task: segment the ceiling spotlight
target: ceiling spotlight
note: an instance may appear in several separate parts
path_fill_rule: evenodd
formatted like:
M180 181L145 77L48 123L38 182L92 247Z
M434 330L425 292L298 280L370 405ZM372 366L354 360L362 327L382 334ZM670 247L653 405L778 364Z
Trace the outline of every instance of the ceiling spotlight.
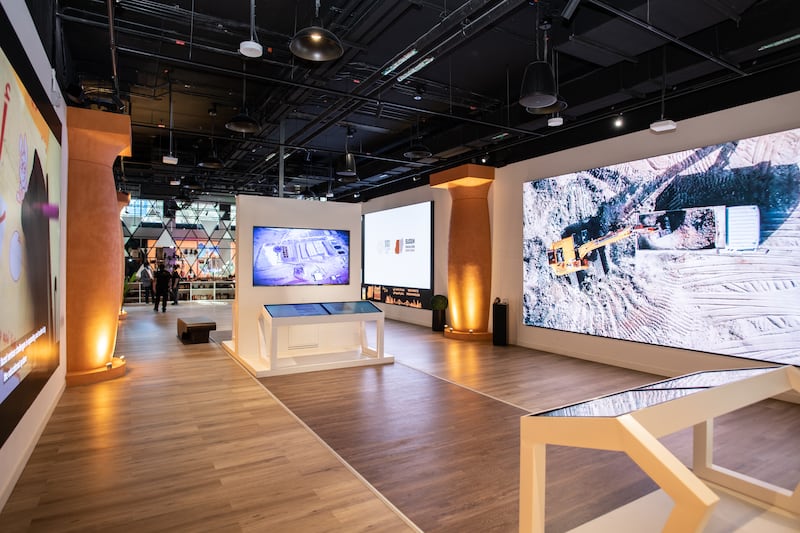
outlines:
M414 101L421 101L425 92L425 90L424 86L420 85L416 86L416 91L413 97Z
M489 159L489 157L487 153L480 158L480 162L481 164L485 164L488 163Z
M239 49L239 53L246 57L255 58L261 57L263 53L263 47L256 41L255 30L255 0L251 0L251 17L250 36L250 40L241 41Z
M338 37L330 31L323 28L319 16L320 0L316 0L315 18L311 26L305 28L297 32L290 43L290 51L299 58L317 62L331 61L342 56L344 51L342 44Z
M663 119L654 122L650 124L650 130L656 133L661 133L673 131L677 129L677 124L673 121L669 119Z
M622 116L620 115L616 117L613 123L613 124L616 128L620 128L622 127L624 122Z
M247 57L253 58L257 58L262 56L263 52L262 46L258 43L254 41L249 40L240 42L239 53Z
M659 120L652 123L651 124L649 129L655 133L662 133L676 130L677 125L674 121L665 118L666 87L667 83L666 60L666 48L664 48L662 55L662 79L661 102L661 115Z

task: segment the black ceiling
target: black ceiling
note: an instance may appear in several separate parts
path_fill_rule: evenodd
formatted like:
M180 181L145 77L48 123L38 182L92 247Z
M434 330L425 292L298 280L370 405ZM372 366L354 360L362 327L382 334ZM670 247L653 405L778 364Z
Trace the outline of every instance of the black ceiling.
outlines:
M641 129L662 117L681 119L800 89L800 19L798 0L548 0L321 0L320 23L341 38L345 53L338 59L320 64L294 57L288 49L293 35L314 20L315 0L256 0L254 37L265 48L262 58L248 59L238 53L239 43L252 37L250 0L58 0L53 7L28 2L69 104L131 114L134 153L114 166L118 185L143 198L224 197L239 193L276 196L282 183L284 196L325 197L330 190L334 201L361 201L427 183L429 173L484 158L495 166ZM547 127L548 114L530 114L517 102L526 64L543 57L556 69L560 97L566 104L561 127ZM258 121L259 131L251 134L233 133L224 127L229 118L244 111ZM358 181L343 183L335 173L347 146L357 159ZM403 156L416 143L424 144L433 155L418 160ZM389 66L411 49L419 51L394 72L383 74ZM197 166L214 153L225 163L220 170ZM401 82L397 78L426 57L434 60ZM171 153L179 164L165 165L161 157ZM622 115L624 126L615 129L611 119ZM564 8L578 6L569 18Z

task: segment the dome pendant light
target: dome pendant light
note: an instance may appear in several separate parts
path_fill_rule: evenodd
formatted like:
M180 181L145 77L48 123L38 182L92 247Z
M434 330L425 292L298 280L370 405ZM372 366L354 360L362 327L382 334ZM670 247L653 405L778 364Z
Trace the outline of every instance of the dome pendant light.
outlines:
M320 0L316 0L316 6L315 17L312 25L301 30L296 33L291 42L289 47L292 54L302 59L317 62L323 62L337 59L343 55L344 51L342 44L338 37L332 32L323 28L319 16Z
M340 166L336 171L337 176L339 176L339 181L343 183L354 183L359 181L357 174L355 156L349 150L348 145L348 141L355 133L354 128L348 127L346 136L345 147L345 154L342 162Z
M201 168L215 170L224 168L224 163L218 156L215 145L214 140L214 124L212 120L212 126L210 142L211 140L211 154L199 162L197 166Z
M555 81L552 69L547 61L539 59L539 7L537 2L536 25L536 36L537 60L528 64L524 73L520 95L519 103L526 108L542 108L554 105L558 100ZM551 25L549 21L544 21L541 26L547 28ZM545 50L544 57L547 58L546 37L545 35Z
M242 111L230 119L225 125L226 129L236 132L243 133L256 133L260 130L260 126L257 121L248 115L246 111L246 75L243 78L243 88Z
M402 154L404 157L410 160L418 160L427 158L432 156L432 152L422 143L422 135L419 124L419 117L417 120L417 136L416 141L413 137L413 125L412 128L412 142L408 150Z

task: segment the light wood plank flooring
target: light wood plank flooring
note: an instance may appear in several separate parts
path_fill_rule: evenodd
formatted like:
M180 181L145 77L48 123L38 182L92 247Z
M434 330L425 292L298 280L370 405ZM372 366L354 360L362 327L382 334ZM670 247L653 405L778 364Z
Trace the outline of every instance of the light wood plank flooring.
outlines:
M132 307L130 319L120 328L119 351L129 357L128 375L112 382L67 390L0 518L2 531L410 531L410 527L365 485L216 344L182 345L175 336L176 316L212 316L221 330L231 328L231 306L194 304L168 308L168 313L153 313L150 307ZM337 370L263 379L263 385L420 528L429 532L516 531L519 415L606 394L659 379L646 374L519 348L447 340L427 328L387 321L386 350L397 358L395 365ZM623 455L550 446L548 450L547 532L566 531L655 489L654 485ZM721 463L790 488L800 480L800 406L770 400L719 420L716 442ZM663 440L682 460L689 459L689 434L682 431Z
M198 531L307 532L362 531L402 532L414 531L216 344L182 345L175 335L177 316L209 316L216 320L219 329L231 329L231 305L183 305L168 307L168 313L154 313L149 306L129 306L130 317L120 327L117 353L126 355L129 370L122 379L66 390L0 518L2 532L35 531Z

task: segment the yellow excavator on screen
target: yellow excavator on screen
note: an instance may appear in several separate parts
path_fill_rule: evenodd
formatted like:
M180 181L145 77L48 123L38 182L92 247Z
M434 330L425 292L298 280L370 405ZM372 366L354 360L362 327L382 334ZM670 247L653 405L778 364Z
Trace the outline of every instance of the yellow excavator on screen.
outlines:
M575 245L574 234L553 243L547 251L548 262L556 275L561 276L584 270L589 267L588 257L592 251L602 247L625 239L636 233L659 231L657 227L629 226L609 233L601 237L586 242L578 246Z

